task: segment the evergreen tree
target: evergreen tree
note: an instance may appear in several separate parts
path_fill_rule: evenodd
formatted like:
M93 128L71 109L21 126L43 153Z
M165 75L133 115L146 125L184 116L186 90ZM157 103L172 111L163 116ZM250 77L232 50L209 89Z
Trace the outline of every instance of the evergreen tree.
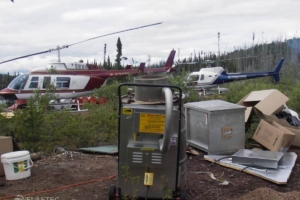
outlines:
M111 69L110 57L108 55L107 62L107 69Z
M6 78L5 79L5 84L6 86L10 83L11 77L10 79L10 75L8 71Z
M4 87L4 78L3 74L0 74L0 81L1 85L0 89L3 89Z
M106 61L104 60L103 64L103 68L106 69L108 69L108 66Z
M121 63L122 49L122 44L120 38L118 38L117 45L116 44L117 48L117 53L115 61L116 61L115 65L117 69L121 69L122 68Z

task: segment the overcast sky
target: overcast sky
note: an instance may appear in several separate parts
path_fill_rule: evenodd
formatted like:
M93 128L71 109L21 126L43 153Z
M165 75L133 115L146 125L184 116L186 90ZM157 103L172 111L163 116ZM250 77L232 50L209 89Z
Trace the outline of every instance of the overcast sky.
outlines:
M177 50L176 59L185 57L194 52L209 51L218 52L218 32L220 32L220 51L232 51L234 47L241 47L245 45L252 45L253 33L255 33L255 43L268 42L298 37L297 32L300 28L300 0L250 0L246 1L236 0L146 0L129 0L125 1L107 0L16 0L0 0L0 62L17 57L56 48L57 45L67 45L94 37L154 23L164 22L159 25L104 37L70 47L61 51L61 60L65 62L74 62L81 59L91 61L95 59L102 62L104 55L103 51L105 42L107 46L107 55L114 61L116 53L116 43L119 36L123 46L123 55L138 62L147 62L150 54L152 63L165 60L172 49ZM57 61L57 51L14 61L0 65L0 73L25 72L34 68L46 66L50 62ZM124 65L132 62L124 61Z

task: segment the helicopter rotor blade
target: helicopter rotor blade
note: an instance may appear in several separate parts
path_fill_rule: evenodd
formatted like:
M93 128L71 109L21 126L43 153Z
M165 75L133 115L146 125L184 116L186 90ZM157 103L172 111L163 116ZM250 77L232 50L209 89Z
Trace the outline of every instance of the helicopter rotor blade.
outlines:
M178 62L178 61L174 63L176 67L176 65L189 65L200 64L200 62Z
M85 40L68 45L66 45L59 47L59 45L56 49L52 49L45 51L40 52L27 55L15 58L1 62L0 63L1 64L12 61L28 57L45 53L48 53L53 51L57 51L72 46L85 42L96 39L107 36L116 34L125 32L134 30L148 27L158 25L164 23L162 22L158 22L160 23L156 23L142 26L129 29L124 30L111 33L95 37Z
M158 25L163 23L161 22L153 24L152 24L139 27L128 29L120 31L107 34L95 37L85 40L72 44L68 45L64 45L66 46L67 49L67 47L82 43L88 41L96 39L107 36L120 33L134 30L144 28L151 26L153 26Z
M259 56L249 56L247 57L243 57L235 58L223 59L219 61L235 60L242 59L254 58L261 57Z
M12 61L19 59L20 59L32 56L46 53L53 51L51 50L47 50L49 51L45 51L36 53L23 56L8 60L1 62L0 63L1 64Z

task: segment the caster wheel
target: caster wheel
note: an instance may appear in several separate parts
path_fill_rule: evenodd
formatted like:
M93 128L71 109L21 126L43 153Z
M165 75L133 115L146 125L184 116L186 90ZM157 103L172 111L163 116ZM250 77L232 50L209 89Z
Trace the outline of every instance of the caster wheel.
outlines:
M116 194L116 186L114 185L110 185L109 192L109 200L115 200Z
M187 196L186 192L186 188L181 188L180 191L180 200L186 200L186 196Z

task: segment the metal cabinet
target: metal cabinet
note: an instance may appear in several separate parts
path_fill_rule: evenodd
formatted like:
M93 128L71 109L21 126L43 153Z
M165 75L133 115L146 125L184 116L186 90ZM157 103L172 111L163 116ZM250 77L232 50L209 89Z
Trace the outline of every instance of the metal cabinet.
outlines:
M184 105L185 109L185 117L187 132L187 144L191 146L195 147L208 153L209 154L228 154L235 153L237 150L245 148L245 113L246 107L224 101L220 100L208 100L210 101L205 101L188 103Z

